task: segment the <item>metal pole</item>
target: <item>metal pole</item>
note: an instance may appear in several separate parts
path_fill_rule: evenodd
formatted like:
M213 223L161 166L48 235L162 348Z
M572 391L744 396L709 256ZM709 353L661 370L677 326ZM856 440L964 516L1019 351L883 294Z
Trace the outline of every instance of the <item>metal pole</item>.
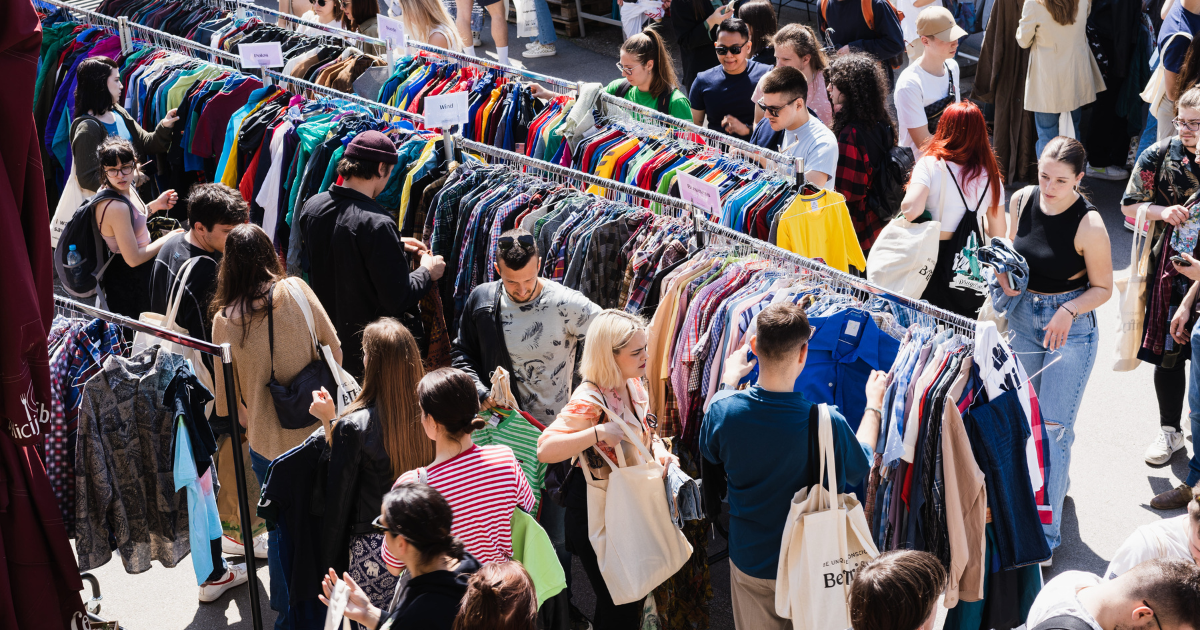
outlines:
M247 489L245 484L246 476L246 465L243 459L241 442L242 434L238 411L238 405L232 369L231 349L229 343L221 344L221 355L227 408L230 420L233 457L237 486L241 532L247 567L247 585L249 590L251 606L251 617L254 630L263 630L261 615L252 530Z

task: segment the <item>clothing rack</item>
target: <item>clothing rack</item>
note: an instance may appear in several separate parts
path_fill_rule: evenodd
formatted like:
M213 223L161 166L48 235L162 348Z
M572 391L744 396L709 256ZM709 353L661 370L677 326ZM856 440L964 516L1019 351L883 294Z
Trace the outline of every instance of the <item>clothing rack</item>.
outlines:
M287 85L326 98L345 101L366 109L376 115L385 120L389 117L407 120L417 124L424 124L424 117L419 114L415 114L352 94L341 92L330 87L322 86L300 78L290 76L265 68L261 70L263 80Z
M211 57L206 60L215 63L224 63L235 69L241 69L241 60L240 56L209 46L197 43L191 40L128 21L124 16L119 20L130 35L159 47L191 56L195 56L192 52L199 52Z
M350 44L352 39L355 42L374 45L381 47L386 47L386 41L336 27L304 20L297 16L285 13L259 5L247 0L217 0L216 6L230 12L240 18L247 18L254 14L265 22L273 23L291 30L298 30L302 27L316 29L326 33L330 36L338 37Z
M131 319L84 303L55 295L55 312L61 314L77 314L100 319L186 347L212 356L221 363L231 430L231 438L234 444L241 444L242 431L238 415L235 383L233 378L231 349L228 343L216 345L162 328ZM249 591L252 621L254 630L262 630L263 626L261 617L259 599L259 585L256 569L256 559L253 552L253 540L245 540L245 533L251 532L251 515L245 483L239 482L237 486L240 519L247 566L247 587ZM242 448L232 448L235 474L240 481L246 479L246 465L242 457ZM98 582L94 590L98 592Z
M445 58L457 60L462 64L476 66L498 71L510 76L523 78L549 85L548 89L563 94L578 90L578 83L572 82L531 71L497 63L489 60L456 52L426 44L408 40L406 45L410 48L435 54Z
M460 137L455 137L455 141L465 151L470 151L490 157L494 161L506 163L521 167L527 172L534 171L548 179L566 182L581 182L604 189L606 198L621 201L621 197L627 197L630 202L645 201L676 209L676 216L685 216L698 217L699 213L691 202L649 191L633 186L548 162Z
M61 0L34 0L35 6L50 7L63 9L70 13L81 18L81 22L111 29L115 32L121 33L121 23L118 19Z
M788 251L766 242L707 220L697 220L697 229L738 248L743 249L748 253L754 253L783 267L805 272L818 274L843 291L857 297L865 302L871 298L880 298L929 317L970 339L975 337L976 321L934 306L924 301L920 301L890 292L865 280Z
M794 179L803 172L803 163L801 158L797 158L763 148L746 141L677 118L612 94L601 91L598 100L606 106L602 110L605 115L612 117L620 110L622 115L636 122L665 128L676 134L690 134L701 137L705 144L727 155L733 152L740 152L761 158L764 168Z

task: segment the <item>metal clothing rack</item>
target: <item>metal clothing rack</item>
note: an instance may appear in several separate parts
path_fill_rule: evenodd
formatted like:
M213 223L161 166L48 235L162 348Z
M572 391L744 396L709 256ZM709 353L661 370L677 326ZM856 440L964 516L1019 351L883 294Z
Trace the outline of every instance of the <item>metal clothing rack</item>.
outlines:
M261 72L265 82L275 82L280 84L289 85L299 90L331 99L335 99L349 102L366 109L386 121L387 117L400 118L419 124L424 124L424 117L404 110L366 99L356 95L342 92L332 88L319 85L303 79L286 75L270 69L262 68Z
M456 137L455 141L463 150L477 153L490 157L492 161L506 163L521 167L527 172L533 172L551 180L581 182L602 188L605 192L604 197L614 200L626 201L639 206L638 201L652 202L676 209L676 216L687 216L696 217L700 214L691 202L649 191L623 183L565 167L468 139Z
M212 356L221 363L225 389L225 394L231 429L231 438L235 445L241 443L242 435L233 375L231 349L228 343L217 345L177 333L160 327L147 324L67 298L55 295L56 312L76 313L99 319L184 346ZM247 586L250 598L252 623L254 630L262 630L263 626L261 617L259 599L259 585L252 539L247 540L247 536L251 531L251 515L247 490L243 481L237 484L239 514L247 567ZM232 448L235 474L240 481L246 479L246 463L242 460L242 448Z
M82 18L80 21L100 27L110 28L115 32L120 32L120 21L116 18L105 15L89 9L78 6L76 4L65 2L61 0L34 0L35 6L40 5L44 7L51 7L63 9L76 16Z
M674 133L690 134L701 137L705 144L725 154L736 151L751 156L761 158L761 164L769 170L793 178L803 173L803 166L800 158L796 158L760 147L746 141L682 120L609 93L601 91L598 99L604 106L602 111L611 118L619 110L625 116L636 122L665 128Z
M247 17L251 14L255 14L265 22L273 22L290 30L309 29L316 29L331 36L340 37L350 45L351 41L386 48L386 41L336 27L304 20L297 16L265 7L246 0L217 0L217 6L234 14L238 17Z
M564 94L569 92L578 90L578 83L564 80L527 70L456 52L430 45L409 40L407 46L413 49L428 52L449 59L458 60L461 64L481 67L497 71L510 76L527 79L548 85L553 91Z
M697 220L697 228L709 235L736 247L744 247L754 253L783 267L817 274L846 292L856 296L865 302L871 298L880 298L932 318L971 339L975 337L976 321L937 307L930 304L890 292L861 278L851 275L753 237L707 220Z
M129 21L123 15L119 21L130 35L160 47L193 56L196 51L210 56L208 61L224 63L236 69L241 69L241 60L240 56L209 46L197 43L184 37L175 36L159 30Z

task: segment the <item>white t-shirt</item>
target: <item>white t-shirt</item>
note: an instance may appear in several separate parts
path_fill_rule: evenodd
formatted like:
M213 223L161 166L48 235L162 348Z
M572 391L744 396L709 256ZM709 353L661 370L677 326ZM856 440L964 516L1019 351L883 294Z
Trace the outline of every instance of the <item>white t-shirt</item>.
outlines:
M839 155L837 139L833 132L816 117L810 114L809 120L795 131L785 130L783 139L780 146L780 152L795 157L804 158L804 171L817 171L827 175L828 179L823 188L829 190L834 190L835 176Z
M1091 573L1080 571L1066 571L1045 584L1032 605L1025 626L1032 629L1047 619L1063 615L1068 615L1084 621L1095 630L1104 630L1089 612L1085 610L1078 598L1078 591L1084 588L1095 586L1101 583L1101 578Z
M917 33L917 18L921 9L915 6L915 0L898 0L895 4L897 10L904 14L904 18L901 23L903 38L906 45L919 37Z
M1194 527L1190 515L1186 514L1180 516L1161 520L1138 527L1122 544L1114 556L1105 574L1105 579L1111 580L1123 574L1144 561L1161 558L1166 559L1181 559L1194 562L1189 545L1189 538Z
M954 182L936 158L930 157L923 157L916 162L909 183L925 185L929 190L926 202L926 208L935 220L941 222L941 232L954 232L969 209L963 203L964 197L971 211L975 211L978 203L978 211L985 214L991 203L991 192L988 179L982 171L972 179L964 180L961 167L953 163L945 162L962 191L961 198ZM1005 201L1005 192L1002 186L999 190L999 206L1003 209Z
M335 20L328 22L322 22L320 18L314 11L311 10L304 13L299 19L324 26L331 26L336 28L340 28L340 23ZM300 32L307 35L318 36L329 35L328 31L313 27L301 27Z
M899 145L912 148L915 156L920 154L907 129L927 126L928 121L923 108L949 95L949 81L945 75L937 76L930 74L914 63L901 72L896 81L894 98L900 130ZM952 59L944 63L951 73L956 97L955 102L961 101L961 91L959 87L960 70L957 62Z

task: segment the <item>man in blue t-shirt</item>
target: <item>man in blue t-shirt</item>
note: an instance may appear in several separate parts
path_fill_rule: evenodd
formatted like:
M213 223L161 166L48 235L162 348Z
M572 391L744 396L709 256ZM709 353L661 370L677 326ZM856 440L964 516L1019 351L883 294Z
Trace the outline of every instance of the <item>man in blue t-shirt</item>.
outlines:
M730 391L750 369L743 351L736 353L722 377L722 391L715 396L701 424L700 451L710 465L723 466L728 484L730 577L735 627L740 630L789 629L792 622L775 614L775 580L784 527L795 492L821 482L816 445L811 443L810 423L818 420L818 407L792 389L806 363L811 329L803 308L790 302L765 307L757 317L757 332L748 343L760 362L758 384L741 392ZM833 427L838 492L862 483L868 474L879 431L886 373L872 372L866 386L867 407L856 435L836 408L829 409Z
M709 128L745 140L750 136L755 114L753 99L755 88L762 77L771 70L771 66L750 60L751 49L748 24L737 18L727 18L719 25L715 47L720 65L699 73L692 85L689 97L694 124L701 125L707 116Z
M1178 0L1169 8L1159 31L1157 46L1164 73L1166 97L1154 114L1158 122L1158 139L1161 140L1176 134L1171 121L1174 117L1174 106L1181 93L1177 81L1193 36L1200 31L1200 0Z

